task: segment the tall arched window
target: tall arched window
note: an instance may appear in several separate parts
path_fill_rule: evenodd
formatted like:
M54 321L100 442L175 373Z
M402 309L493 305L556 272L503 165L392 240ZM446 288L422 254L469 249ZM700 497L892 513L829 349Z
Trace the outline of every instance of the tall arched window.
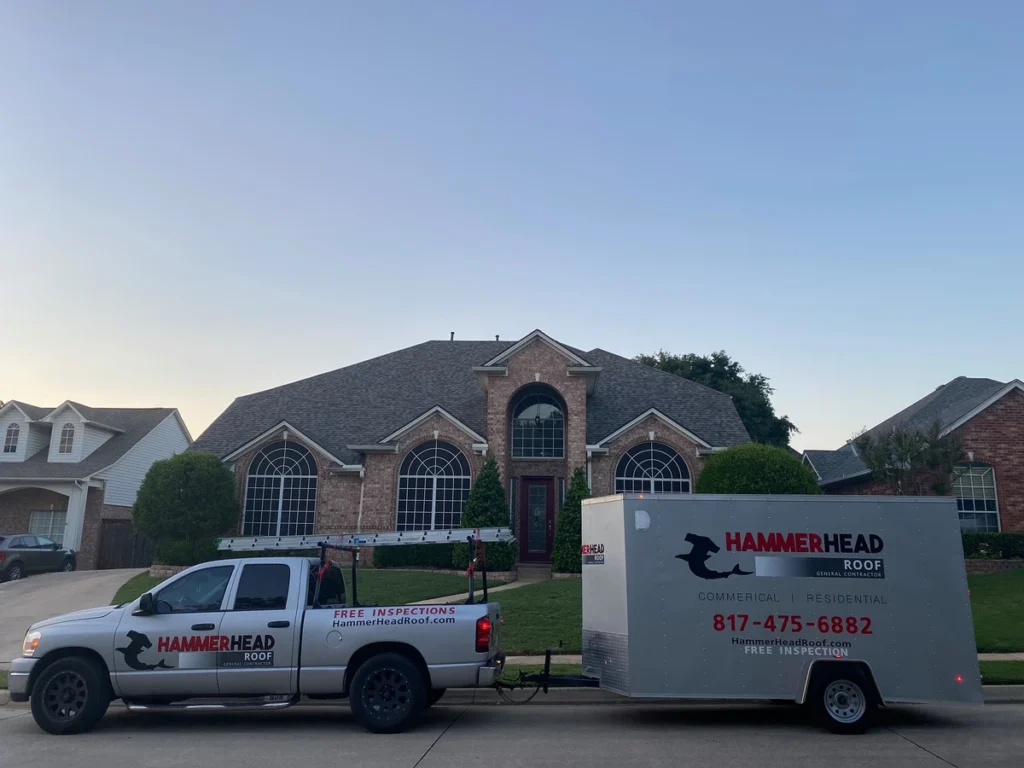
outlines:
M59 454L70 454L73 448L75 432L74 424L70 423L65 423L62 428L58 450Z
M4 453L12 454L17 452L18 443L20 432L20 425L17 423L10 423L7 428L4 441L3 450Z
M459 526L463 507L468 497L471 482L470 465L464 454L451 444L435 440L420 445L407 455L400 468L396 525L398 531L413 530L451 529Z
M999 532L1000 528L994 469L991 465L976 462L970 464L958 465L953 474L952 494L956 498L961 530L973 532Z
M564 458L565 416L559 401L546 391L531 390L523 394L513 407L511 430L511 449L513 458Z
M635 446L622 456L616 469L615 486L615 493L690 493L690 480L688 468L674 448L658 442L646 442Z
M314 533L317 486L317 464L311 452L301 444L284 440L267 445L252 459L248 471L242 530L243 535L259 536L278 535L306 535Z

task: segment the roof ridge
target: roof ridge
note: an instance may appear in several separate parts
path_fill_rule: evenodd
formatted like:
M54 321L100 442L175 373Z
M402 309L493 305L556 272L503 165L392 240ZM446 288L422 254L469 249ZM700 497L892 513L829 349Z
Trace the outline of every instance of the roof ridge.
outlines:
M655 371L661 374L668 376L677 381L683 381L702 388L720 397L727 398L733 400L732 396L728 394L700 382L677 375L656 367L647 365L639 362L634 359L625 357L616 353L597 347L586 354L595 351L605 353L626 361L647 370Z

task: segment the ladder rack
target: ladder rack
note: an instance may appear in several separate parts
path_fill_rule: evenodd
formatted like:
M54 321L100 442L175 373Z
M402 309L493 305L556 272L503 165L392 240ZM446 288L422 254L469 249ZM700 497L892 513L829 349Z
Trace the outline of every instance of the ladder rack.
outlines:
M217 540L218 550L237 551L257 551L319 549L324 546L330 549L353 549L361 547L397 546L402 545L460 543L470 541L507 543L516 540L510 528L491 527L487 528L465 528L445 530L367 533L363 534L335 534L222 538Z

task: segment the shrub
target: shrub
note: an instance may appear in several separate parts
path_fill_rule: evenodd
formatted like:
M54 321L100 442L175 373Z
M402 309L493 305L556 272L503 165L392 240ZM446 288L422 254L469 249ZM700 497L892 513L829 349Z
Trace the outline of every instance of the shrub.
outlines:
M695 488L697 493L721 494L821 494L814 474L796 458L789 454L785 449L761 444L752 443L730 448L723 452L711 455L700 475Z
M558 517L552 559L553 571L579 573L581 569L581 541L582 501L590 496L586 472L583 468L577 468L573 473L565 500Z
M133 510L133 525L135 530L158 541L157 558L169 564L190 565L214 556L213 539L232 529L240 517L233 475L216 456L207 453L187 452L154 463L148 471L139 490ZM180 561L173 563L166 561L164 557Z
M440 569L453 569L453 544L416 544L406 546L376 547L373 552L373 566L378 568L422 567Z
M462 514L460 527L465 528L488 527L509 527L509 513L504 489L502 485L496 461L492 456L486 460L474 481ZM486 545L487 568L491 571L507 571L515 565L517 553L517 543L513 542L508 544L491 543ZM456 568L467 568L469 561L469 544L453 544L453 563Z
M980 559L1003 560L1024 558L1024 533L962 533L964 557L968 559Z

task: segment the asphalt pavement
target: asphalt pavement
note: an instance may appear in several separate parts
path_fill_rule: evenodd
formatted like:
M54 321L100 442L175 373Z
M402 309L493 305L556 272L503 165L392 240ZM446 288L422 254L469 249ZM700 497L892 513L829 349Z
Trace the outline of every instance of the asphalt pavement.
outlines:
M39 731L25 707L0 708L0 753L4 764L41 767L109 768L113 766L144 766L151 768L218 766L343 765L424 768L447 766L589 766L707 766L796 768L843 765L878 768L1021 767L1024 753L1024 704L995 704L982 707L904 707L885 710L879 725L865 736L840 737L817 730L806 721L803 711L791 705L613 705L435 706L412 732L391 736L372 736L354 723L347 706L304 706L274 713L222 713L131 714L113 707L94 732L74 737L53 737Z

